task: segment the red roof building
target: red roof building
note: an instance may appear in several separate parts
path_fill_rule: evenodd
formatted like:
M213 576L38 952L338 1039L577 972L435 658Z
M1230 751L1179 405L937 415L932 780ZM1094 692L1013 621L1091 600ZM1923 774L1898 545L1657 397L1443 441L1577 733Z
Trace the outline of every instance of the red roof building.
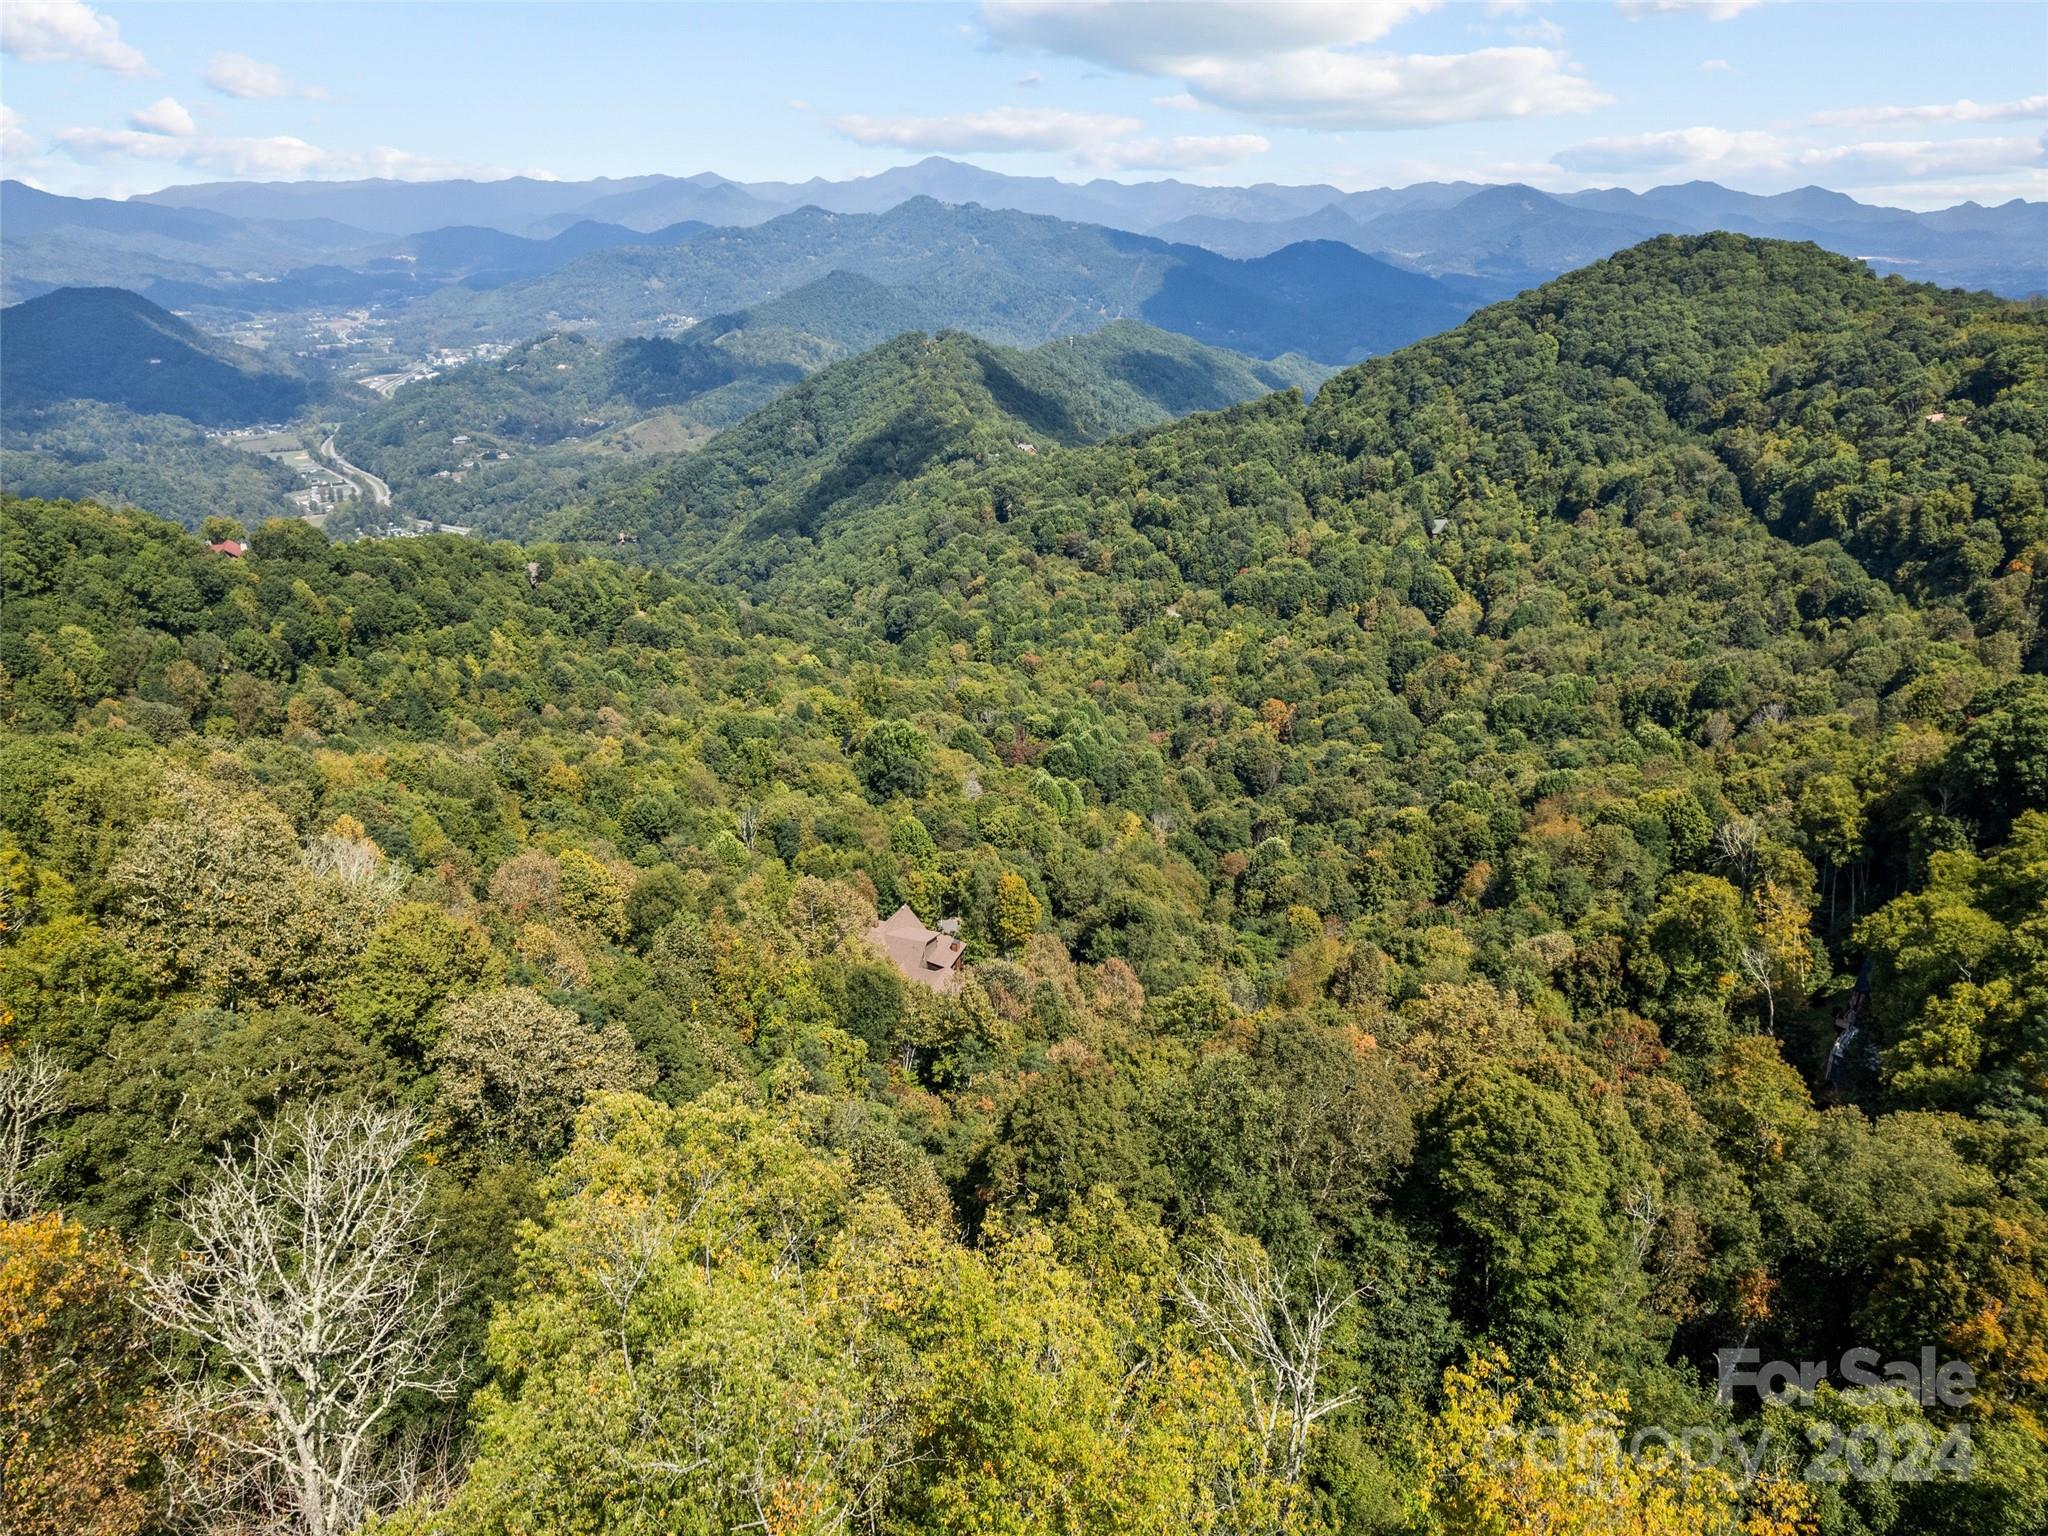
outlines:
M247 545L238 541L229 539L216 542L209 545L211 552L239 559L246 553Z

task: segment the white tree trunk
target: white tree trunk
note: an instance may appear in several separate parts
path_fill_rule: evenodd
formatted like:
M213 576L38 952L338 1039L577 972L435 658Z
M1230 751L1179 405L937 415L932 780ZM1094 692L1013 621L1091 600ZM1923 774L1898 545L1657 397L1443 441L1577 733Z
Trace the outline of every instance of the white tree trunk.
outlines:
M406 1472L390 1460L390 1416L408 1393L446 1397L459 1376L440 1359L453 1293L427 1273L432 1232L420 1213L426 1189L416 1159L419 1129L411 1115L369 1107L320 1105L289 1114L260 1134L245 1161L223 1155L212 1179L184 1208L190 1243L180 1255L145 1267L143 1307L155 1322L197 1343L204 1360L185 1397L188 1422L219 1449L243 1487L230 1497L247 1501L251 1487L267 1487L291 1528L305 1536L344 1536L384 1503Z
M1355 1400L1356 1393L1330 1393L1321 1383L1332 1325L1359 1298L1356 1290L1340 1296L1318 1277L1304 1304L1297 1306L1290 1296L1290 1280L1257 1245L1241 1239L1223 1241L1193 1259L1179 1285L1180 1298L1200 1332L1241 1370L1248 1385L1247 1414L1273 1468L1289 1483L1298 1483L1305 1469L1310 1435L1317 1421Z
M0 1221L24 1218L33 1212L43 1189L35 1170L46 1149L41 1126L63 1106L62 1072L38 1046L0 1055Z

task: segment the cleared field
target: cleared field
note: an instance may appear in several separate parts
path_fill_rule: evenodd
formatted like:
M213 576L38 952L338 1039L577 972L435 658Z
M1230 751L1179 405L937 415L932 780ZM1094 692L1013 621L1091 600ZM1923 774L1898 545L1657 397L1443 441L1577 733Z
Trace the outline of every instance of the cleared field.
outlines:
M247 437L237 437L229 440L230 445L240 450L279 457L295 451L303 454L303 444L296 434L288 432L277 432Z

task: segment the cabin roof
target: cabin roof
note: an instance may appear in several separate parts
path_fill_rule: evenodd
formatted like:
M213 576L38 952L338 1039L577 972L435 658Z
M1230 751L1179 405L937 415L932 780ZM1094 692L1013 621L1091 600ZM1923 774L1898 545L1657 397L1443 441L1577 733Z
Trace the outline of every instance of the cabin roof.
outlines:
M959 989L964 944L951 933L927 928L906 903L871 928L870 939L906 978L941 992L950 993Z

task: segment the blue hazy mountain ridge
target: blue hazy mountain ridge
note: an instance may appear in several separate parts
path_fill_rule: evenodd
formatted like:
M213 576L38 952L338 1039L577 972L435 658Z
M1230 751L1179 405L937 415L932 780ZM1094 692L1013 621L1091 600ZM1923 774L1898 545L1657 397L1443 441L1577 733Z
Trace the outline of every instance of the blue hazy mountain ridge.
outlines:
M1495 188L1469 183L1428 183L1347 193L1328 185L1212 187L1168 179L1134 183L1014 176L934 156L866 178L745 183L707 173L574 183L522 182L416 184L448 189L445 200L387 182L259 184L214 183L164 189L145 200L162 206L274 217L322 216L365 227L416 232L447 223L486 223L515 233L551 235L585 217L650 231L685 218L730 225L758 224L806 205L850 213L880 213L916 197L1036 213L1208 245L1226 255L1260 255L1302 237L1343 239L1370 253L1415 251L1410 263L1434 274L1509 271L1535 282L1569 267L1513 266L1517 253L1554 250L1588 261L1652 234L1727 231L1806 241L1918 277L2024 296L2048 287L2043 221L2048 205L2015 200L1991 209L1969 203L1927 214L1868 205L1821 187L1754 195L1698 180L1638 192L1617 188L1554 194L1517 187L1521 224L1509 230ZM1359 236L1327 221L1280 239L1255 227L1311 218L1330 208L1366 229ZM1577 216L1587 211L1638 221L1627 228L1603 226L1614 243L1596 251L1598 225ZM1376 233L1368 226L1389 214L1403 219ZM1460 216L1458 206L1474 197L1487 199ZM1879 250L1868 243L1875 233L1887 236Z
M690 220L649 231L590 218L542 239L489 225L451 225L396 238L368 237L355 225L319 225L332 249L310 263L299 248L263 253L265 259L210 266L189 237L204 231L224 249L253 226L246 218L172 205L52 200L25 241L7 243L11 298L85 282L134 288L162 304L214 317L355 306L417 307L411 339L515 341L576 321L607 337L675 328L679 322L747 308L841 270L917 291L920 325L963 328L1005 344L1028 346L1130 317L1263 359L1298 350L1328 365L1348 362L1456 324L1485 294L1435 286L1351 248L1304 252L1277 266L1244 265L1198 246L1173 244L1102 225L968 205L955 207L921 196L870 215L804 208L753 224L707 228ZM79 231L126 214L134 240L110 266L104 243ZM303 211L332 207L388 218L388 209L307 193L278 202ZM1256 189L1214 203L1226 208L1279 206L1278 194ZM249 207L259 188L239 183L219 191L224 206ZM666 183L621 194L630 198L674 189Z
M348 181L229 181L168 188L130 200L142 204L206 209L240 218L327 218L384 235L413 234L453 225L485 225L520 233L549 216L570 212L597 200L675 179L653 175L576 181L515 177L485 181L466 179L407 181L383 178Z
M436 287L458 282L484 288L544 272L592 251L626 243L663 245L687 239L710 226L688 221L650 231L578 218L549 236L518 235L487 224L443 226L399 237L328 219L245 218L212 211L126 200L64 198L9 180L0 184L0 234L4 234L5 299L11 302L67 286L119 286L139 291L167 306L255 314L327 305L403 304Z
M1271 222L1204 214L1180 218L1153 231L1154 237L1198 246L1238 259L1263 256L1300 241L1327 240L1354 245L1363 231L1359 221L1334 203L1306 215Z
M258 273L266 277L322 260L344 259L380 238L370 232L323 218L238 218L202 209L161 206L130 200L70 198L47 193L16 180L0 181L0 292L7 303L61 287L111 285L140 290L161 279L214 285L236 274Z
M1108 227L919 197L880 214L839 214L811 207L750 227L713 230L672 248L620 247L579 258L546 275L481 294L442 292L422 303L421 323L440 339L525 337L567 319L607 337L651 330L664 315L701 315L746 307L835 271L853 272L889 286L913 288L936 322L1006 345L1029 346L1128 317L1259 358L1297 351L1329 365L1353 361L1455 325L1475 306L1468 296L1333 241L1246 262Z
M52 404L77 400L99 401L143 414L168 414L210 426L240 425L293 418L324 390L324 384L267 355L214 337L139 295L119 288L61 289L0 311L0 402L10 423Z
M1383 213L1360 226L1357 242L1425 270L1514 278L1570 270L1665 231L1653 220L1625 213L1568 204L1524 185L1487 187L1445 208L1412 207Z
M724 179L709 175L697 178L666 179L654 185L613 193L537 221L531 232L549 234L576 221L587 220L621 224L644 232L686 222L723 226L746 225L762 222L797 205L759 197Z
M1234 259L1256 258L1305 240L1330 240L1440 279L1468 303L1499 298L1658 233L1736 232L1810 242L1911 277L2025 297L2048 288L2048 203L1966 204L1926 213L1870 206L1821 187L1758 195L1697 181L1638 192L1614 188L1565 193L1462 183L1427 183L1346 193L1328 185L1205 187L1170 179L1130 184L1014 176L936 157L855 180L739 183L710 173L587 181L219 183L174 188L127 201L59 198L13 182L0 189L6 300L65 286L118 284L182 307L261 313L316 304L403 304L451 281L488 288L544 273L591 249L672 243L697 224L751 229L810 206L830 213L882 214L919 198L1044 216L1194 245ZM413 241L451 250L475 241L479 251L442 267L404 260ZM536 242L493 260L483 245L485 230ZM582 225L609 226L595 239ZM350 280L324 266L363 273ZM392 263L415 269L401 281Z
M191 244L217 239L236 232L244 221L205 208L169 206L131 200L67 197L49 193L17 180L0 181L0 227L9 239L20 239L62 228L89 229L136 234L154 234Z
M657 246L681 243L713 227L701 220L686 220L649 232L593 219L581 219L548 238L521 236L484 226L465 226L437 229L404 238L384 254L411 261L421 275L463 282L472 287L489 287L551 271L580 256L625 245Z
M1516 288L1531 285L1661 233L1730 232L1805 241L1864 260L1878 270L2028 297L2048 284L2048 204L2015 202L1988 209L1974 203L1926 214L1870 206L1818 187L1769 196L1735 192L1709 182L1640 193L1615 189L1557 196L1524 186L1481 187L1451 201L1419 200L1389 206L1360 199L1301 218L1273 223L1201 216L1176 221L1153 232L1164 238L1188 241L1234 256L1257 256L1304 238L1336 239L1438 277L1473 276Z
M1328 365L1354 360L1453 325L1495 292L1436 286L1346 246L1299 252L1283 263L1242 264L1192 244L1179 246L1100 225L916 198L879 214L841 215L814 208L713 232L692 221L648 231L585 219L542 239L485 225L444 227L398 238L368 236L354 225L315 224L328 251L308 262L302 245L252 249L252 222L216 212L149 203L54 199L22 189L37 204L30 237L7 243L9 297L80 285L130 287L162 304L209 318L376 305L408 316L409 340L524 339L571 321L586 321L603 336L672 329L681 321L748 308L837 271L867 275L891 287L917 287L918 326L964 328L999 342L1025 347L1130 317L1263 359L1298 350ZM1215 206L1273 205L1276 195L1258 189ZM117 252L92 227L124 223ZM226 202L242 206L255 189L237 185ZM231 248L238 260L208 262Z
M1862 204L1845 195L1815 186L1767 196L1734 191L1707 181L1634 192L1615 190L1555 195L1524 186L1487 187L1444 209L1402 209L1364 222L1358 243L1440 274L1454 271L1534 278L1585 264L1656 234L1722 231L1813 243L1881 270L2027 297L2048 283L2048 204L2014 200L1993 209L1970 203L1926 214Z

